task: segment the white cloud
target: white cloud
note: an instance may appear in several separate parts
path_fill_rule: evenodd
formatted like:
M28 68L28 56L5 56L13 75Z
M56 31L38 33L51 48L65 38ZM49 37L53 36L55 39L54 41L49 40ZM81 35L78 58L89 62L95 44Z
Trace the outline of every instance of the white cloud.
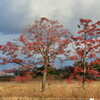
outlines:
M77 24L79 23L79 18L90 18L94 20L99 20L100 18L99 14L100 12L100 0L1 0L0 3L0 31L3 32L11 33L14 32L19 32L24 29L27 25L33 21L33 19L35 19L41 17L47 17L51 19L55 19L60 21L59 22L63 24L69 29L73 32L76 32L77 28Z

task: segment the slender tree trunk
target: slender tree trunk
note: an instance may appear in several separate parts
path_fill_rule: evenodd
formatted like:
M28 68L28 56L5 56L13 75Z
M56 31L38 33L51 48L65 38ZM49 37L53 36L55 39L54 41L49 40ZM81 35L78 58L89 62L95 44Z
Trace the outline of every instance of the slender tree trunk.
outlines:
M46 83L47 72L47 68L49 64L49 60L48 51L46 51L46 54L44 60L44 71L42 81L41 92L45 91Z
M86 63L84 59L84 73L83 80L83 84L84 96L84 100L85 100L86 96L85 84L86 78Z
M85 88L85 84L86 74L86 66L84 66L84 71L83 82L83 90Z
M46 82L47 72L47 64L44 66L45 68L43 75L42 81L41 92L45 91Z

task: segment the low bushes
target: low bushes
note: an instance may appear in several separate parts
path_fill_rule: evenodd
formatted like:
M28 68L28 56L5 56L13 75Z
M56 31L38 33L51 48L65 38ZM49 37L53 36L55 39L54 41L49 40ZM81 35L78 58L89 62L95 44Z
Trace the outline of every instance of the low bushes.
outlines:
M14 77L15 79L15 76L0 76L0 81L5 82L11 81Z

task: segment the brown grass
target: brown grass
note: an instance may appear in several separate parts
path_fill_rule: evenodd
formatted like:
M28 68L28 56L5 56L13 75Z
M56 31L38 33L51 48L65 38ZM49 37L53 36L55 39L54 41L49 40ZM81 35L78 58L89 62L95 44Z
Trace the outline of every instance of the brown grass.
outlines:
M30 98L84 98L85 95L85 98L100 98L100 81L89 84L86 84L85 88L85 92L82 88L77 82L75 82L72 84L68 84L64 81L47 81L46 88L46 89L42 94L40 90L41 86L41 81L32 81L34 82L23 83L7 82L1 82L0 85L0 96L1 98L3 97L7 98L12 97L14 98L13 100L15 100L15 96L16 97L18 98L19 97ZM22 100L26 100L26 99L20 99ZM4 100L4 99L0 99L0 100ZM32 99L28 99L27 100L31 100ZM6 98L5 100L7 100ZM10 98L9 100L11 100ZM83 99L79 99L81 100Z

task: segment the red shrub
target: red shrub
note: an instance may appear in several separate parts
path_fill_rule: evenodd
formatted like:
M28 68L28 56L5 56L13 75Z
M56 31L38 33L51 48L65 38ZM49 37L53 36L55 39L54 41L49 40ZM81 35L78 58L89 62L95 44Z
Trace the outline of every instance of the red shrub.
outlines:
M30 80L31 78L30 72L29 74L27 71L27 74L26 72L24 76L18 76L13 79L12 80L12 81L19 82L26 82Z

